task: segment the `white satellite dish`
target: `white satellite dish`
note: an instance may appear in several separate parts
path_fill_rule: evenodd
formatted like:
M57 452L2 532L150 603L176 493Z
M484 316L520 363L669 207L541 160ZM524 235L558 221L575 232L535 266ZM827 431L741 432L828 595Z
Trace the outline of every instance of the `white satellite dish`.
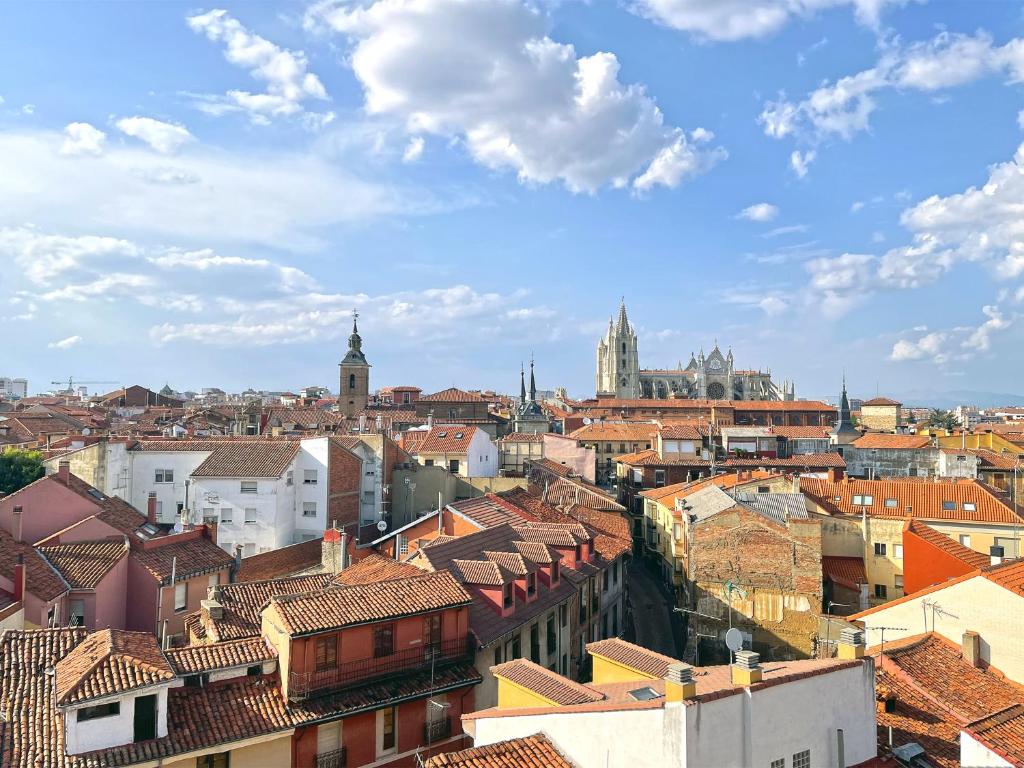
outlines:
M743 645L743 637L741 631L736 628L731 628L726 632L725 641L726 645L729 650L735 652L742 649Z
M588 417L584 417L582 421L584 425L590 425L593 421L592 419Z
M387 529L387 522L384 520L380 520L376 525L377 530L384 533Z

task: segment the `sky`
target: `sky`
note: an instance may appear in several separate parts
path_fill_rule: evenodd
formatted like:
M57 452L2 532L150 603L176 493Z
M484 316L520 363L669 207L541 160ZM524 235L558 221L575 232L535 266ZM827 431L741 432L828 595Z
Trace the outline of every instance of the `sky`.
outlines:
M311 4L53 3L7 5L0 37L0 376L26 376L33 393L71 376L100 391L128 384L285 390L319 383L334 388L356 307L372 385L517 389L520 364L534 356L540 388L566 387L575 396L593 395L595 344L624 297L645 367L670 367L717 343L734 351L736 364L795 381L797 397L835 398L844 370L853 396L967 390L1021 394L1024 339L1024 6L1014 2L879 0L472 0L330 0Z

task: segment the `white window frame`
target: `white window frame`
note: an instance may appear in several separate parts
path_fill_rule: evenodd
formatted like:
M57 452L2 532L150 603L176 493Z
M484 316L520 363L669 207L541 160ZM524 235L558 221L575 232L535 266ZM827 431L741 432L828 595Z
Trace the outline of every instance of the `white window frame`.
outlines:
M380 758L397 753L399 740L398 725L398 709L396 705L392 707L387 707L377 710L375 728L376 735L375 744L377 758ZM383 746L384 734L384 715L385 711L391 711L392 728L394 739L394 744L386 750Z
M186 581L181 581L174 584L174 597L173 608L176 613L187 610L188 585Z
M255 524L258 520L258 510L255 508L244 508L244 520L245 524Z
M254 494L258 493L258 481L252 480L242 480L240 483L240 493L249 494Z
M303 472L303 485L318 485L318 473L316 469L305 469Z
M173 478L174 474L174 469L156 469L154 472L154 482L162 484L166 483L173 484L174 480Z
M220 512L219 516L220 524L232 524L233 520L233 511L231 507L227 506L220 508Z
M303 502L302 517L307 518L316 518L317 514L317 506L316 502Z

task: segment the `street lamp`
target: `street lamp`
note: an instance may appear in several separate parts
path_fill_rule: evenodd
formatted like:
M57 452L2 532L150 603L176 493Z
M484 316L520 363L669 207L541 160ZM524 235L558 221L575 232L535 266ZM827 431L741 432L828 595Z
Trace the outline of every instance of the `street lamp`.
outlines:
M831 609L834 607L851 607L851 604L845 604L837 603L831 600L830 599L827 606L826 627L826 652L831 658L831 653L830 649L831 643L830 635L831 621Z

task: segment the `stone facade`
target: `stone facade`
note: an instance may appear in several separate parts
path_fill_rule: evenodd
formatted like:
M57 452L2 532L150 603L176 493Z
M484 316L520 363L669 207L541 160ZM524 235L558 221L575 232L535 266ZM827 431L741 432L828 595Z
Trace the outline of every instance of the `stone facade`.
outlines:
M630 325L624 303L620 307L617 322L610 318L607 331L597 345L596 391L599 397L610 397L622 399L657 399L680 398L710 400L795 400L795 386L786 380L780 388L771 379L770 371L736 369L731 350L724 356L716 343L710 354L706 356L702 349L696 357L692 355L685 369L681 363L674 369L640 369L636 331Z
M338 404L340 412L347 417L352 417L364 411L367 405L369 393L369 371L370 365L361 349L361 338L358 332L357 323L357 314L353 320L353 331L349 338L349 347L346 355L340 364Z
M900 424L902 404L897 401L882 397L878 397L864 402L861 407L859 422L861 426L871 430L887 432L895 432Z

